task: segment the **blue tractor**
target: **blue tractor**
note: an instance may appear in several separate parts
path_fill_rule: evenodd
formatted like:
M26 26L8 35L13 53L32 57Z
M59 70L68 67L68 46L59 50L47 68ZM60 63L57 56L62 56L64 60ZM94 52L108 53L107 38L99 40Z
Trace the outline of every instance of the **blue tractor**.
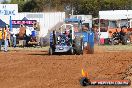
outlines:
M84 50L91 54L94 53L94 34L91 30L85 29L85 31L82 27L82 21L80 19L72 18L67 18L66 17L65 22L61 27L59 31L55 31L55 30L51 33L50 34L50 42L49 55L52 55L56 53L68 53L74 55L72 54L76 54L78 55L83 54Z

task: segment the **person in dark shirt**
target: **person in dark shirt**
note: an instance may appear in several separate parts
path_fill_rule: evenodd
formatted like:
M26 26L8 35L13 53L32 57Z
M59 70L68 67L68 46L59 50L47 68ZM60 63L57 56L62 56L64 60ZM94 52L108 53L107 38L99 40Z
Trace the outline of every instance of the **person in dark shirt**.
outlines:
M0 28L0 51L1 51L2 39L2 28Z
M121 41L122 39L123 41L123 39L126 34L124 31L124 27L122 27L120 32L119 33Z

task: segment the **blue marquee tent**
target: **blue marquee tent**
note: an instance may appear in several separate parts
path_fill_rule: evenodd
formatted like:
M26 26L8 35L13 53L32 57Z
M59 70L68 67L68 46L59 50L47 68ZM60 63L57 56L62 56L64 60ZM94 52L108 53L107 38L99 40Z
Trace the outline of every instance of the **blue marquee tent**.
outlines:
M6 25L6 23L0 19L0 28L4 28Z
M22 20L28 20L25 16Z

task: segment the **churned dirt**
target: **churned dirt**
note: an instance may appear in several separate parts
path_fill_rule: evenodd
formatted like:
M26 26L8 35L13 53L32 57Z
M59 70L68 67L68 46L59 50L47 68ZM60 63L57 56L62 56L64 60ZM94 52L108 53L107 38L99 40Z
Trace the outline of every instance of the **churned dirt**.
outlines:
M0 52L0 88L83 88L80 84L79 79L80 81L81 75L81 70L82 68L86 71L88 72L88 77L93 80L96 79L131 79L132 81L132 48L128 50L124 48L124 50L121 50L117 48L112 48L112 46L100 46L96 45L95 48L95 52L94 54L74 55L55 55L49 56L45 50L17 50L13 50L13 49L8 52ZM132 86L125 86L127 87L121 86L89 86L85 88L132 88ZM120 49L122 46L121 47L118 46Z

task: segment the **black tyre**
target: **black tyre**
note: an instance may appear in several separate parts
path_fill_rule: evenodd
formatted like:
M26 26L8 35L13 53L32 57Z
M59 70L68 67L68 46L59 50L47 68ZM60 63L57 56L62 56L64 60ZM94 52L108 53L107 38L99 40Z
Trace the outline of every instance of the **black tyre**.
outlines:
M88 44L87 47L87 53L89 54L93 54L94 52L94 47L90 47L90 44Z
M127 36L123 36L122 43L123 45L127 45L127 40L128 40Z
M78 55L83 54L83 43L82 38L78 37L76 37L74 41L74 49L76 54Z
M112 38L109 38L108 40L108 44L111 45L113 45L113 41Z
M119 40L115 39L113 40L112 41L112 45L119 45Z
M49 55L53 55L54 53L53 49L51 48L49 48Z
M57 41L55 31L53 31L53 45L56 45Z
M70 50L70 54L73 55L75 54L74 49L72 47Z

